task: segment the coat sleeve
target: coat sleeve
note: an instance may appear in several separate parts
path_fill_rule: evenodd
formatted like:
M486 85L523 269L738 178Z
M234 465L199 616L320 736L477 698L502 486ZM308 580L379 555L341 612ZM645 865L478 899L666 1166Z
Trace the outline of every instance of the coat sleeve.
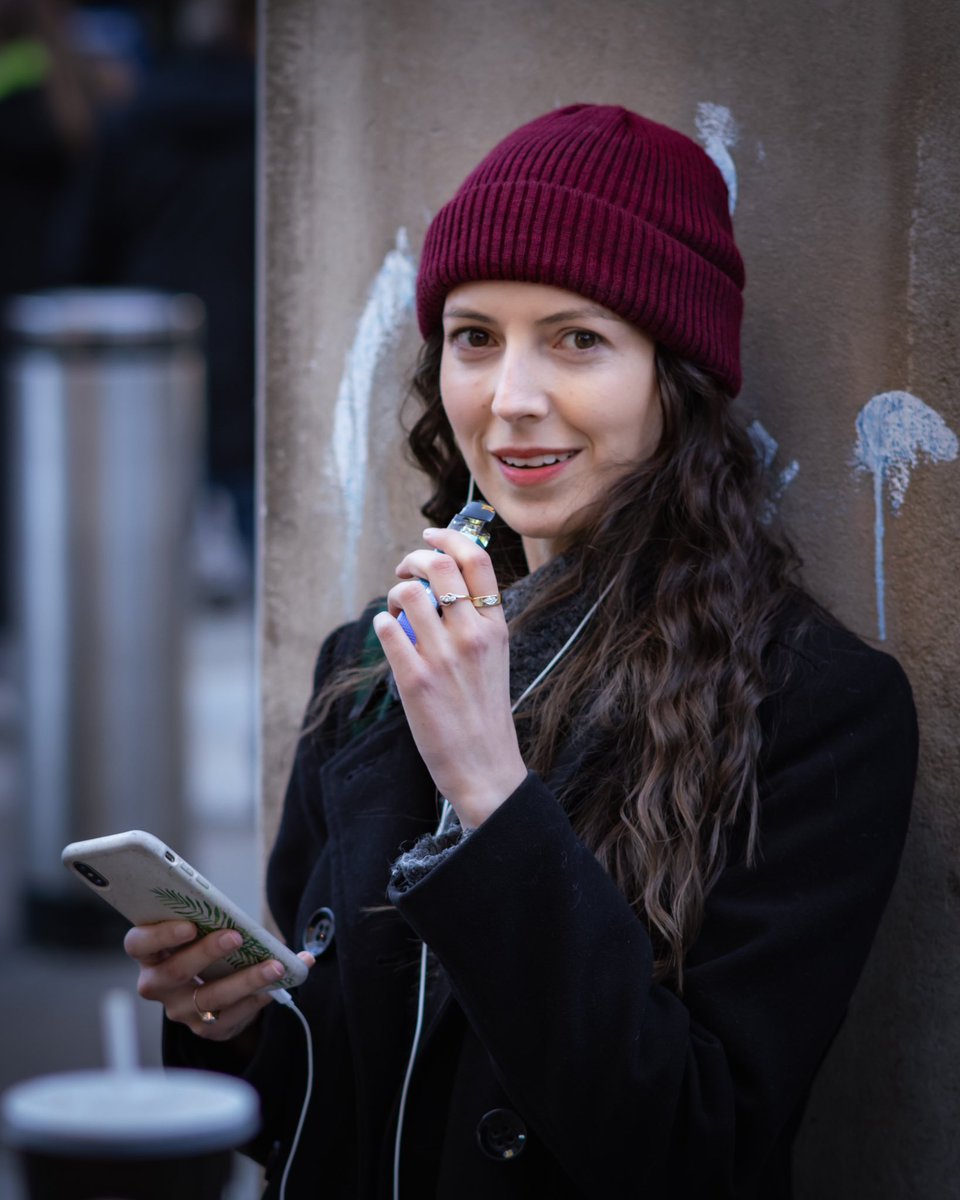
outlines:
M843 1017L894 879L903 843L916 763L916 725L909 685L895 662L848 636L829 634L825 645L794 659L788 682L760 710L766 745L761 767L761 842L759 858L749 869L734 857L709 895L701 934L686 959L683 995L652 981L653 949L643 925L583 844L546 786L533 774L467 841L414 886L390 894L402 914L443 963L459 1001L515 1108L586 1196L760 1197L774 1194L772 1162L784 1163L812 1078Z

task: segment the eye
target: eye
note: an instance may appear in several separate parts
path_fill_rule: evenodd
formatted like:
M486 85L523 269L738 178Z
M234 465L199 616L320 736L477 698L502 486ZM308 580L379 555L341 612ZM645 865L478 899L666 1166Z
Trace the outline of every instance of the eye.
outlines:
M568 348L579 351L591 350L601 345L603 341L602 337L594 331L582 329L570 331L563 336L560 342Z
M481 328L475 327L467 327L450 332L449 341L459 349L482 349L488 347L491 342L490 334Z

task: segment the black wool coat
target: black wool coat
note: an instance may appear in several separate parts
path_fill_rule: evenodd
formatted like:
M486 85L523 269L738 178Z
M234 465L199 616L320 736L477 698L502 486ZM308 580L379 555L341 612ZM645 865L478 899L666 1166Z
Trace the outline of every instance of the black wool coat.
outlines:
M331 937L297 998L311 1025L318 1071L309 1116L287 1189L289 1199L380 1200L390 1194L397 1105L414 1028L421 938L436 958L429 982L426 1027L408 1095L399 1194L407 1200L508 1200L532 1197L788 1200L791 1146L812 1079L842 1020L892 885L905 834L916 763L916 726L909 686L897 663L832 624L816 619L797 645L775 645L769 658L770 696L761 705L760 853L753 867L744 866L745 831L732 830L728 865L709 894L701 933L686 959L683 994L653 982L651 940L630 906L576 835L549 784L534 774L477 830L415 885L385 893L397 852L436 825L436 793L397 705L358 736L343 705L320 730L301 738L268 875L268 902L290 946L302 948L306 927L320 911ZM303 1032L293 1015L272 1004L264 1012L258 1053L246 1064L179 1027L167 1026L167 1061L246 1073L263 1097L264 1129L251 1152L273 1163L267 1195L275 1195L305 1086ZM331 634L320 654L315 683L358 654L365 629L359 622Z

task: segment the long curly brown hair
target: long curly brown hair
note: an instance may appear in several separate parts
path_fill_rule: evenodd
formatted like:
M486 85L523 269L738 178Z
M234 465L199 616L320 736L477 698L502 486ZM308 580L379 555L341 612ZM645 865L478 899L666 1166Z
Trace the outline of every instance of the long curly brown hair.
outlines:
M787 538L766 524L763 473L754 444L731 410L730 399L710 375L658 348L657 369L664 428L655 453L617 481L593 510L564 569L517 620L514 629L581 588L611 588L583 635L516 716L527 765L547 772L574 719L596 733L611 751L594 757L561 797L579 835L626 896L651 933L656 953L656 976L682 988L682 963L702 924L705 896L725 865L731 826L745 826L747 862L756 855L758 830L757 765L761 747L758 708L767 691L763 659L785 607L800 594L794 576L800 563ZM408 433L409 451L435 487L422 512L436 525L446 525L462 504L469 476L442 406L439 385L442 333L435 334L422 348L412 390L422 409ZM526 572L519 536L501 526L492 547L501 585Z

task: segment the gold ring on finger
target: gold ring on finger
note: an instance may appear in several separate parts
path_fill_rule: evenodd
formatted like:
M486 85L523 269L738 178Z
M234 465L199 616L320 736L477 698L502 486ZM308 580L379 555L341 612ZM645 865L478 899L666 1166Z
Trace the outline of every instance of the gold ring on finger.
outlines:
M214 1023L219 1019L220 1011L205 1010L200 1007L197 998L200 987L194 989L193 994L193 1004L196 1011L202 1022L206 1024L210 1024Z
M499 606L502 601L501 593L489 595L470 596L471 603L478 608Z

